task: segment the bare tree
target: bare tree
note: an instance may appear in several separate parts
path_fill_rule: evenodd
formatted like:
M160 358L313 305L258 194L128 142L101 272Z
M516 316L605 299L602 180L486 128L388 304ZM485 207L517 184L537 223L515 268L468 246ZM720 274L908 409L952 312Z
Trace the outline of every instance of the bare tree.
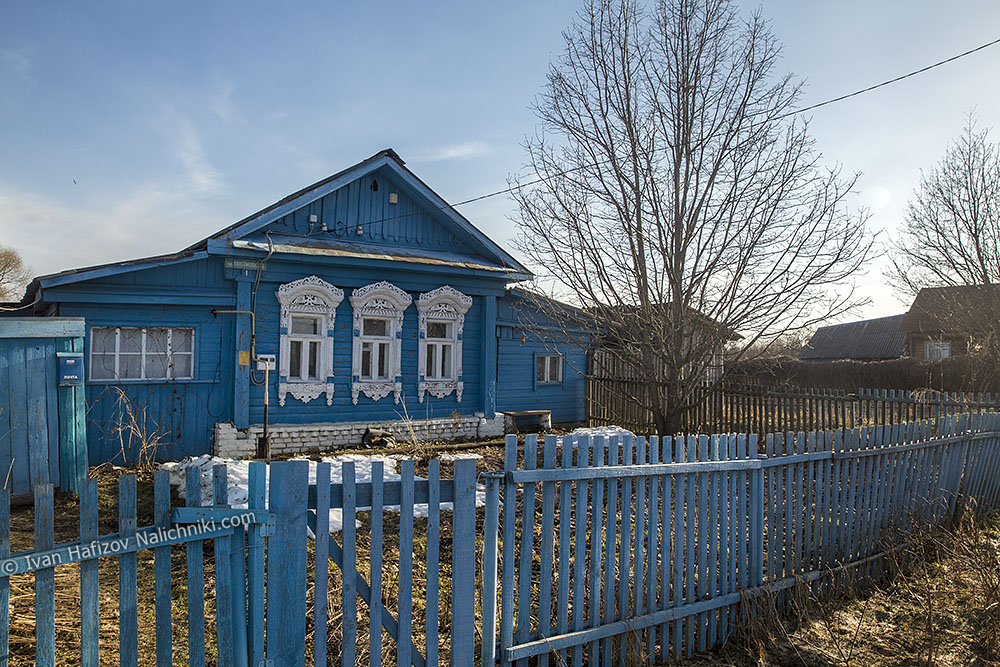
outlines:
M939 163L921 176L921 182L907 208L904 228L891 247L892 267L887 276L903 295L911 298L923 287L1000 284L1000 146L990 141L988 130L977 131L974 115L969 114L963 133L948 147Z
M617 368L627 368L639 388L628 397L650 410L656 428L662 435L679 431L686 413L701 400L706 377L726 343L739 354L760 341L807 328L856 304L850 279L867 257L871 246L863 212L848 212L844 201L855 181L822 167L804 122L794 117L800 84L776 72L780 46L759 13L742 20L729 0L665 0L649 8L636 0L591 0L564 35L566 50L551 66L546 87L533 104L540 128L525 144L533 178L516 189L518 247L539 269L539 289L582 309L576 316L553 310L550 315L564 322L565 336L586 346L596 337L605 343L601 358ZM551 301L537 300L542 312Z
M0 300L12 300L20 298L31 276L30 269L26 265L18 252L11 247L0 245Z

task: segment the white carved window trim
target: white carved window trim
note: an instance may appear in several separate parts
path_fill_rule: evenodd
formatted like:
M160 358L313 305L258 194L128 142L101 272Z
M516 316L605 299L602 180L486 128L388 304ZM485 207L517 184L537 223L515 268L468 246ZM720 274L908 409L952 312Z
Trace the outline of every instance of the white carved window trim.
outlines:
M374 401L378 401L392 392L396 403L400 402L402 390L401 375L401 359L402 325L404 312L412 302L412 297L404 291L386 281L382 281L354 290L350 296L353 312L352 387L352 403L357 405L359 394L363 393ZM365 317L388 320L389 354L388 377L384 379L361 379L362 344L366 340L362 333L362 324Z
M418 388L418 401L423 403L425 392L437 398L443 398L455 391L457 401L461 402L464 387L462 361L462 345L465 314L472 305L472 298L449 286L445 285L429 292L421 294L416 303L419 315ZM427 323L434 321L445 321L453 323L453 356L454 374L452 379L444 380L435 380L426 378L427 344Z
M305 404L325 393L327 406L332 405L334 394L333 341L336 309L343 299L344 291L313 275L280 286L277 293L280 309L279 382L278 393L279 405L284 406L288 393ZM291 318L299 314L320 318L319 330L323 335L320 347L317 377L312 379L289 379L291 329Z

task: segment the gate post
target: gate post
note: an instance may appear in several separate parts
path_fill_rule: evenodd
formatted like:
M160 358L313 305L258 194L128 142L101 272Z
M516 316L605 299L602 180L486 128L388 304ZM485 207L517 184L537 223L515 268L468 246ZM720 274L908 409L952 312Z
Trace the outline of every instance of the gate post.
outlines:
M500 486L504 476L502 472L486 473L486 499L484 537L483 583L483 618L481 663L483 667L489 667L495 664L497 627L497 589Z
M270 467L269 506L275 518L275 531L268 541L266 613L266 654L268 660L281 667L304 667L306 644L307 541L308 483L308 461L285 461L272 463Z

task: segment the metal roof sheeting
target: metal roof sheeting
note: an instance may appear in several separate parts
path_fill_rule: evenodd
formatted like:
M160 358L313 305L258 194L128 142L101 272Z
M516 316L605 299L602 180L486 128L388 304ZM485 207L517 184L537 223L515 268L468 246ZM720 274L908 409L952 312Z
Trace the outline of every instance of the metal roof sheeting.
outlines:
M841 324L820 327L799 354L799 359L816 361L825 360L872 360L891 359L905 356L907 352L907 343L906 334L899 329L905 314Z

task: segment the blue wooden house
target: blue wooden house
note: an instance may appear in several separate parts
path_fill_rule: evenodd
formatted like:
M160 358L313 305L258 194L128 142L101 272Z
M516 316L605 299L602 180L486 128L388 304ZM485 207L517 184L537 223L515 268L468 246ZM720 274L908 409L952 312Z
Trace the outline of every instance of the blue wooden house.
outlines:
M543 330L525 326L525 294L507 290L511 284L532 278L531 272L453 209L417 177L391 149L299 191L177 253L69 271L35 278L24 297L36 316L84 317L90 462L135 459L154 450L158 459L215 452L224 455L252 455L267 412L274 453L358 444L365 429L372 426L429 439L486 437L503 432L503 411L551 410L553 422L570 422L584 419L584 355Z

